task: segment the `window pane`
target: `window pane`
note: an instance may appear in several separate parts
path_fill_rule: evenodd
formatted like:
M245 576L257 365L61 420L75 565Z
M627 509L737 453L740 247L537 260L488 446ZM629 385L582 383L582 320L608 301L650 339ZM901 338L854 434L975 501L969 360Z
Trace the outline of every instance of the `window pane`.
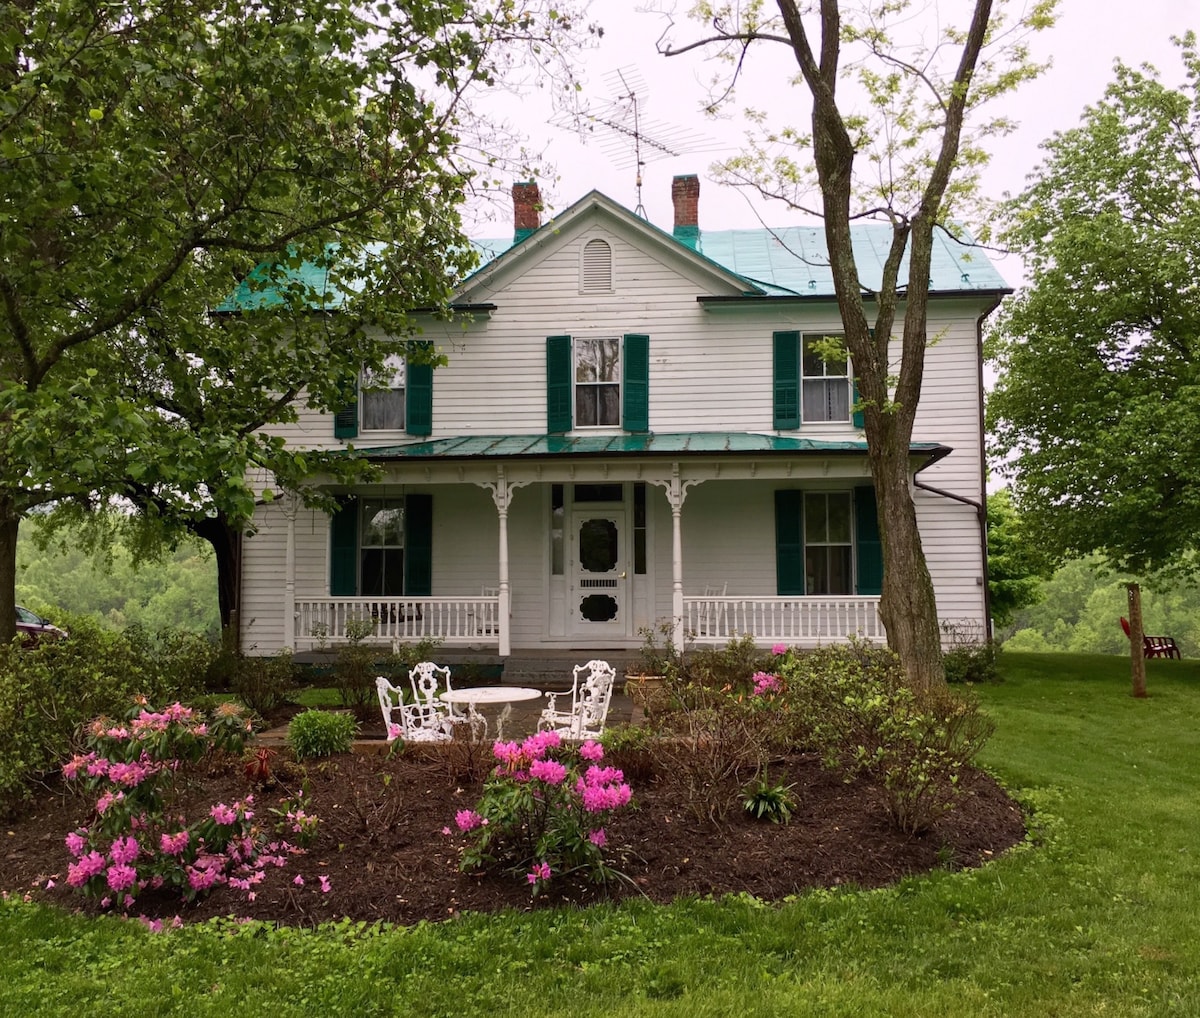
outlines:
M576 427L595 427L598 423L598 416L597 387L588 385L576 386Z
M361 428L365 431L402 431L406 428L405 411L405 389L380 392L364 391L361 396Z
M831 377L836 376L847 377L845 353L838 357L827 361L822 358L818 349L830 340L841 340L840 336L805 335L803 343L802 374L807 377Z
M618 426L620 422L620 411L619 386L613 385L598 386L599 411L599 423L604 426Z
M575 484L573 492L574 503L612 502L619 503L624 501L624 492L622 484Z
M804 507L805 527L805 537L806 543L826 541L828 531L826 515L827 511L826 496L822 494L806 494Z
M827 564L829 548L822 546L810 546L805 549L806 582L805 593L809 595L829 593L828 586L828 573Z
M399 549L364 548L361 557L361 588L363 596L377 596L386 597L403 596L403 551Z
M575 379L577 383L589 383L599 381L599 351L595 341L578 339L575 341L576 347L576 368Z
M851 550L849 546L834 546L828 548L829 567L828 592L832 594L842 594L847 595L853 593L851 574Z
M365 547L391 546L398 547L403 545L403 509L398 503L378 500L365 500L363 504L363 523L361 545Z
M850 498L849 493L834 493L827 496L828 542L850 545L851 541L851 521Z

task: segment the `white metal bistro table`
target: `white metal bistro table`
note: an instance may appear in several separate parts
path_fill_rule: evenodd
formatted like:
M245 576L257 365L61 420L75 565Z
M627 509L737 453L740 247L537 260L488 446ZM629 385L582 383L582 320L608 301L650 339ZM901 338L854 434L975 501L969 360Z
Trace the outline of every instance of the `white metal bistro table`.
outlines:
M481 706L509 705L515 702L533 700L541 697L543 693L538 689L529 687L494 685L496 686L464 687L447 690L438 694L439 699L449 704L466 704L469 718L474 722L481 723L486 737L487 723L477 709Z

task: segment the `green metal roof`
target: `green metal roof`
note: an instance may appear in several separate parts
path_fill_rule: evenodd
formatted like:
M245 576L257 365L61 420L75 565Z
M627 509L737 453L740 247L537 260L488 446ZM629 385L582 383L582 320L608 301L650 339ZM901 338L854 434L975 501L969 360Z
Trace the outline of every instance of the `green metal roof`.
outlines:
M730 454L813 455L846 454L866 454L866 441L826 441L750 433L722 432L693 432L670 434L559 436L555 435L463 436L407 444L376 447L354 447L353 455L375 460L426 460L630 456L668 456ZM940 458L951 451L939 443L915 442L910 444L910 454Z

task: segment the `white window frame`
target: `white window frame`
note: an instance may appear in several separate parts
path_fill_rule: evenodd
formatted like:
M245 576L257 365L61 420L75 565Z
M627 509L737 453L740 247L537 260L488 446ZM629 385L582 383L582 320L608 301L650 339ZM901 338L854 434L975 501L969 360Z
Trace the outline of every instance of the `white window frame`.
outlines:
M830 365L825 360L820 360L821 374L811 374L806 371L806 346L809 341L844 338L843 334L834 332L807 332L800 335L800 419L802 424L837 424L850 422L853 414L852 381L848 351L845 356L843 374L833 374L829 372ZM840 385L845 395L846 412L844 416L834 417L829 416L829 390ZM823 397L818 401L809 397L809 393L817 390L817 383L821 383L819 389ZM815 404L820 408L821 416L809 416L809 410Z
M361 381L359 401L359 432L404 432L406 428L407 402L407 357L401 353L393 353L384 358L384 371L375 373L364 367L361 373ZM368 405L372 397L393 398L397 392L401 394L399 423L385 427L370 427ZM388 383L386 389L378 387L383 382Z
M610 429L621 427L623 391L623 344L621 335L599 335L595 336L572 337L572 404L574 427L581 430ZM579 376L581 348L583 344L591 344L609 341L614 344L616 355L612 365L613 379L598 379L594 381L580 381ZM598 389L603 386L611 386L617 389L615 420L611 422L599 422L601 405L597 396L597 424L581 424L579 397L581 388Z

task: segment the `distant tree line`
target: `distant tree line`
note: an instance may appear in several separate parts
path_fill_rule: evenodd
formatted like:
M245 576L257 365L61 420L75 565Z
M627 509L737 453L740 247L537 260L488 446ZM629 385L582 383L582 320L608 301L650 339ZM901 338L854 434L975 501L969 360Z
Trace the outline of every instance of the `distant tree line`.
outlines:
M220 629L217 595L217 568L211 548L197 540L186 541L157 561L140 563L119 533L104 548L89 552L65 530L49 547L39 547L37 526L21 529L16 556L16 601L59 624L64 613L96 616L105 627L120 630L137 623L153 634L169 628L216 635Z

